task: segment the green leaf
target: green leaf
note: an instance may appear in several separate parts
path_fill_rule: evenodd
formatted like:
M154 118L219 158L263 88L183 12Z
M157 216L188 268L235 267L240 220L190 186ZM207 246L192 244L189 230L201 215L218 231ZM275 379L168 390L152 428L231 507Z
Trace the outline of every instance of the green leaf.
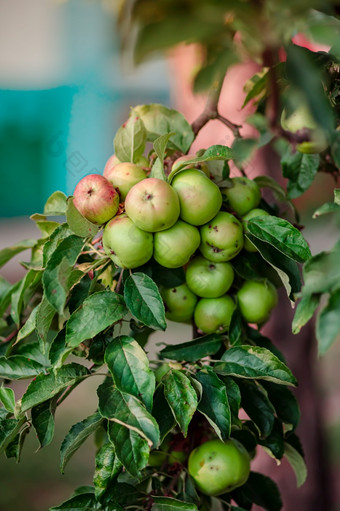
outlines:
M75 363L71 363L63 366L56 371L49 374L44 374L37 376L37 378L31 382L22 398L22 411L24 412L37 405L51 398L67 387L72 385L85 378L89 374L87 368L81 365Z
M114 448L111 443L105 443L101 448L96 454L95 465L94 479L93 480L95 491L95 495L98 500L106 491L109 485L118 475L121 471L122 465L116 456Z
M24 442L24 441L26 437L29 432L29 425L26 424L18 433L13 439L11 442L9 442L5 450L5 454L7 458L15 458L17 463L19 463Z
M292 330L293 334L298 334L303 326L311 319L320 302L320 296L316 295L304 295L301 300L298 304L296 308L292 324Z
M264 176L258 176L254 178L254 180L260 188L269 188L272 192L276 200L283 203L288 206L296 219L297 213L295 207L292 203L287 196L286 190L274 179L272 177L263 175Z
M151 446L158 447L159 443L159 428L154 418L145 408L140 401L130 394L122 393L113 386L106 382L99 387L97 391L99 399L99 410L102 416L110 420L108 433L110 439L114 446L117 457L132 476L139 477L141 471L148 463L149 454Z
M243 108L253 99L257 98L258 96L262 96L266 93L269 74L269 72L264 70L261 72L259 72L252 76L246 83L246 85L250 85L251 87L243 103L242 108Z
M0 378L15 380L20 379L31 378L44 372L45 368L43 365L33 360L31 360L24 356L18 355L14 355L7 358L5 357L0 357Z
M140 272L137 272L130 275L126 280L124 286L124 297L127 306L133 315L140 321L151 328L165 330L166 326L165 313L163 301L160 294L157 286L150 277Z
M154 177L166 181L167 179L164 172L164 160L168 143L171 137L177 133L171 132L160 136L154 142L153 146L156 153L158 157L153 166L149 177Z
M93 223L86 219L78 210L74 205L73 197L68 197L67 202L66 219L69 226L72 232L76 235L83 238L92 238L99 232L100 226Z
M232 145L233 158L232 158L235 163L237 167L241 167L250 160L254 152L259 146L259 140L252 138L236 138Z
M54 417L56 406L56 398L44 402L32 408L31 414L32 418L32 423L36 431L37 437L39 441L41 448L50 444L53 438L54 434Z
M246 237L254 244L265 261L267 261L274 269L276 271L282 282L290 299L294 301L294 295L301 290L301 281L299 269L296 262L282 253L273 246L264 242L252 235L246 233Z
M197 408L198 402L196 392L190 382L190 381L184 373L178 370L171 370L163 377L162 382L164 386L164 395L184 436L186 436L189 424Z
M233 417L234 422L238 420L238 415L241 403L241 395L239 387L233 379L229 377L224 376L223 379L226 389L227 395L230 411Z
M21 252L30 248L32 248L37 244L37 240L32 239L28 239L20 242L10 247L7 247L1 250L0 251L0 267L1 267L16 255Z
M69 228L68 224L64 223L57 227L53 232L43 246L43 266L46 267L47 263L61 241L73 234Z
M101 507L96 501L95 495L92 493L82 493L71 498L64 502L58 506L53 507L48 510L51 511L94 511L98 510L99 511Z
M23 339L29 336L34 332L36 323L36 318L39 306L36 306L31 312L31 313L22 327L19 331L17 335L15 343L17 344L19 342Z
M288 198L295 199L301 195L310 187L313 182L318 170L320 162L320 156L317 154L304 154L297 151L293 153L291 151L290 145L281 160L283 172L283 176L290 180L289 181L287 186Z
M268 477L262 474L254 472L251 472L247 482L245 484L241 489L244 490L253 503L263 508L268 511L280 511L282 507L282 503L279 490L275 482Z
M311 253L308 245L299 230L287 221L283 219L273 216L261 216L249 220L247 226L250 233L257 238L272 245L278 250L295 261L303 263L311 256Z
M164 390L163 386L159 386L155 394L154 401L153 411L153 415L157 422L159 427L160 433L160 444L171 430L175 427L176 423L174 416L170 407L164 395Z
M155 389L155 377L153 372L149 368L149 361L144 351L134 339L128 336L120 336L113 339L107 347L105 353L105 361L112 375L115 385L119 390L133 395L144 403L147 409L151 412L153 400L153 396Z
M222 362L215 364L214 369L218 374L235 376L240 378L255 379L261 379L285 385L296 385L296 379L286 365L281 362L276 356L267 349L256 346L245 346L233 347L226 351L222 357Z
M194 139L194 134L190 125L181 113L175 110L171 109L159 104L150 104L148 105L141 105L134 107L133 111L139 115L143 122L147 131L147 140L153 142L160 136L170 133L175 133L169 141L169 147L173 150L178 150L185 154L189 149Z
M274 423L274 409L261 387L250 381L240 381L239 385L241 392L242 399L241 400L241 406L250 418L257 426L261 432L261 436L266 437L271 433Z
M185 502L169 497L160 497L154 496L153 498L154 504L151 509L151 511L171 511L179 509L183 511L199 511L196 505L192 503Z
M53 306L49 302L44 294L40 303L37 308L37 311L35 321L35 328L38 336L40 348L42 353L46 353L46 347L47 336L49 332L51 325L53 319L55 315L55 310Z
M175 345L169 345L160 351L161 357L179 361L184 360L190 362L194 362L208 356L216 354L221 347L223 337L219 334L210 334L195 339L191 341Z
M285 442L285 452L284 454L294 471L296 477L297 483L297 487L302 486L306 480L307 476L307 468L303 458L299 452L289 443Z
M127 311L122 297L116 293L108 291L100 291L89 296L83 303L71 316L67 322L66 327L66 344L71 347L75 347L85 340L90 339L116 322L120 320L126 315Z
M43 366L47 369L51 365L49 360L45 354L40 351L39 342L35 341L34 342L30 342L19 344L21 345L16 346L16 354L24 357L27 359L32 360L37 362Z
M73 267L76 262L84 244L84 240L78 236L72 235L61 241L54 251L47 264L43 277L43 285L46 298L59 314L62 314L70 288L75 284ZM82 274L76 270L76 275Z
M299 422L300 418L300 411L298 403L296 399L291 390L286 387L272 383L265 381L267 382L262 382L262 385L265 389L268 395L270 401L274 407L278 418L281 422L290 427L290 429L295 430Z
M320 355L324 355L326 352L336 340L340 333L340 289L336 290L329 297L327 305L322 309L317 318L316 333L318 344L318 351Z
M182 170L184 170L189 164L193 166L200 163L217 160L230 160L233 156L232 150L229 147L221 145L213 145L204 151L202 155L190 158L190 159L180 162L177 164L173 165L171 172L168 178L169 183L174 177L177 174Z
M212 370L206 370L196 372L195 379L198 380L202 387L202 396L197 406L198 411L204 415L215 431L218 437L222 440L226 440L230 437L231 423L230 410L226 388L223 383Z
M313 214L313 219L317 218L326 214L332 213L340 211L340 205L333 202L328 202L326 203L325 203L316 210Z
M59 191L55 191L47 200L44 207L43 216L61 216L65 214L66 210L66 203L67 197L63 192Z
M15 395L13 389L12 389L8 387L1 386L0 389L0 400L7 411L11 413L14 413L15 403Z
M97 412L84 419L84 420L73 425L67 434L62 443L60 451L60 456L61 460L60 467L61 473L64 473L65 468L67 464L73 455L90 435L95 432L102 423L103 419L101 415Z
M327 130L333 129L334 123L332 108L325 93L320 71L315 62L315 56L313 52L305 48L290 44L286 49L287 56L286 69L288 80L296 87L300 90L303 95L317 124Z
M119 432L122 426L128 435L131 432L135 432L146 440L149 446L158 447L159 443L159 429L154 417L150 414L139 400L130 394L121 392L109 383L104 383L97 390L99 398L99 410L102 416L115 423L112 426L115 431ZM118 445L118 441L113 441L116 448L117 455L125 467L126 465L122 460L120 455L123 445Z
M24 301L25 292L31 287L33 293L41 278L41 272L31 270L26 273L25 277L21 281L19 288L11 295L11 315L14 322L19 326L21 313L23 307Z
M303 270L304 282L303 290L303 295L307 295L328 292L335 290L340 286L340 249L336 247L331 252L321 252L313 257L305 263Z
M47 220L46 216L38 214L34 214L30 216L30 219L34 221L41 232L43 238L49 237L53 232L60 225L58 222Z
M23 418L19 420L13 419L0 419L0 456L4 452L6 448L15 438L19 432L22 426L26 420L26 418Z
M264 439L259 440L260 445L261 445L277 460L281 460L284 454L284 436L282 424L279 420L275 418L273 427L269 435Z
M143 122L135 108L133 109L128 120L118 129L114 139L114 150L117 157L121 162L133 162L143 155L147 138L147 133Z

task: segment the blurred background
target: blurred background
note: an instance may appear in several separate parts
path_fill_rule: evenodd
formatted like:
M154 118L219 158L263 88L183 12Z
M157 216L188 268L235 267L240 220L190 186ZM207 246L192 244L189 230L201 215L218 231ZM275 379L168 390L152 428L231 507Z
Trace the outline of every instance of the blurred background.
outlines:
M42 211L45 201L54 190L61 190L69 196L79 180L88 173L102 172L106 161L113 152L112 142L115 131L128 116L130 106L143 103L161 103L179 108L191 122L202 104L202 98L193 98L187 85L191 59L190 50L182 49L169 60L154 59L136 69L121 60L115 22L116 0L0 0L0 249L23 239L39 237L39 232L28 215ZM98 384L89 380L80 385L58 410L55 437L51 445L37 453L38 443L32 432L24 446L22 459L18 467L13 460L2 459L0 465L0 511L42 511L65 500L77 485L91 484L94 465L94 447L91 439L77 452L67 468L65 476L60 475L58 453L62 440L71 426L93 412L96 406L95 390ZM329 469L330 485L336 510L340 510L340 446L340 378L338 367L340 360L340 345L338 341L318 363L313 350L313 373L318 384L310 389L308 402L304 406L313 413L316 407L324 419L325 441L323 445ZM332 200L332 183L329 176L320 176L297 204L302 214L302 223L306 223L305 233L314 253L332 246L340 224L335 217L311 221L311 214L322 201ZM18 261L26 258L22 253L1 269L1 274L13 283L24 273ZM229 143L228 135L209 124L201 136L205 143ZM239 85L232 79L226 85L225 95L233 98L231 115L239 118L242 99L235 101L233 94L240 95ZM190 328L173 325L167 335L179 342L190 339ZM254 73L254 66L250 64L235 70L240 80ZM274 460L265 461L260 457L256 467L267 463L267 472L272 472ZM152 338L152 346L165 340L158 334ZM18 382L15 388L17 398L23 391L24 386ZM294 486L294 477L290 472L287 485ZM310 467L314 477L318 479L318 467ZM308 419L303 426L308 435ZM297 505L294 509L311 510ZM292 507L285 507L286 511L293 511ZM297 336L292 342L299 343Z

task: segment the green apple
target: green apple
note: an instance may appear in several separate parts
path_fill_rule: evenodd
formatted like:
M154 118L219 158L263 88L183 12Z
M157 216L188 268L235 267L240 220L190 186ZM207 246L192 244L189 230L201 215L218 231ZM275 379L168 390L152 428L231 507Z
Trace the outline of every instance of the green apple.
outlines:
M105 226L103 234L103 246L106 253L113 261L117 265L122 268L131 269L138 267L146 263L152 257L153 249L153 235L138 228L125 213L114 218Z
M194 449L190 454L188 462L188 470L190 475L193 479L197 488L204 494L210 496L217 496L231 491L242 485L247 481L250 471L250 459L246 450L243 445L234 439L227 440L225 443L218 439L208 441Z
M146 173L141 166L132 163L126 162L122 162L124 163L119 163L114 166L109 168L104 175L112 184L118 192L120 196L122 201L124 201L130 189L136 184L146 178Z
M238 216L243 216L258 205L261 198L261 194L259 186L252 180L245 177L235 177L231 179L231 187L221 189L223 199Z
M214 298L222 296L229 290L234 278L234 272L232 266L229 262L215 263L206 259L201 256L197 256L189 262L186 272L186 282L190 290L198 296L208 298Z
M181 208L180 215L181 219L193 225L198 226L202 225L211 220L219 211L222 204L222 196L220 190L217 185L210 180L205 174L198 170L194 169L189 169L180 172L173 178L172 185L178 194Z
M200 237L199 230L195 227L180 220L178 220L173 226L166 230L154 233L154 258L159 264L167 268L178 268L186 264L200 245Z
M90 174L81 179L76 186L73 196L74 205L82 215L90 221L97 224L103 224L107 222L116 215L119 207L119 196L117 192L110 182L105 177L98 174Z
M150 232L156 232L168 229L175 224L179 216L180 210L179 199L175 190L166 182L160 179L154 178L148 178L139 182L132 187L128 193L125 200L125 209L127 214L131 219L140 229Z
M268 318L272 310L276 305L278 300L276 288L274 286L268 279L261 280L263 281L249 280L244 282L244 283L237 293L238 302L241 313L245 320L249 323L263 324Z
M268 212L262 209L258 208L255 208L250 211L244 216L243 215L242 222L243 228L245 233L247 233L247 224L250 219L260 216L270 216ZM244 242L244 249L248 251L249 252L256 252L257 248L249 240L245 237Z
M317 125L306 103L303 102L288 116L286 109L283 110L281 117L281 124L282 128L293 133L296 133L302 130L309 130L309 134L310 140L297 144L296 148L299 152L308 154L319 153L325 150L329 146L325 132Z
M216 298L202 298L197 305L194 312L194 320L197 327L206 334L215 333L223 333L228 331L233 313L236 307L235 303L231 297L227 295Z
M200 228L201 240L200 251L205 258L213 262L225 262L230 260L236 256L241 250L243 248L244 240L242 224L235 216L230 213L221 211L210 222Z
M179 286L171 288L161 288L160 292L164 302L165 308L165 313L167 318L173 321L180 322L187 322L193 317L194 311L197 301L197 296L190 290L186 284L183 284Z

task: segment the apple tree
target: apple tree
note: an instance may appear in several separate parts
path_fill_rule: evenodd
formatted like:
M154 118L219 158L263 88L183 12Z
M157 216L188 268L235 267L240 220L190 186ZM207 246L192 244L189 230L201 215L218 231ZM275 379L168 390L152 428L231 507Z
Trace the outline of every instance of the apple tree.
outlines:
M298 382L275 343L263 334L262 327L277 308L277 290L281 287L296 310L291 330L296 334L317 313L316 333L321 355L332 345L340 331L340 247L338 241L332 250L313 255L301 232L298 212L291 200L305 193L319 171L338 177L340 161L338 121L339 89L339 24L336 7L321 2L283 1L244 2L136 0L122 4L120 16L124 46L131 46L130 33L136 33L134 52L137 63L156 50L164 50L182 42L196 42L203 56L193 84L195 91L209 90L205 110L191 125L180 112L158 104L132 106L129 117L114 136L114 151L101 175L92 174L81 179L70 198L58 190L47 200L43 212L31 216L42 234L39 240L25 240L0 252L0 265L30 247L31 259L21 263L27 271L24 277L13 285L0 278L0 377L4 380L0 390L0 452L18 460L27 434L34 429L41 447L47 448L54 436L57 409L85 379L97 377L97 405L92 414L72 426L60 447L60 469L64 472L71 457L91 434L97 447L93 485L76 489L69 499L50 510L150 510L155 511L219 509L235 511L250 510L255 504L269 511L279 511L283 506L278 488L272 479L250 468L259 448L279 462L284 458L292 465L299 487L307 477L303 448L296 432L300 417L299 405L293 391ZM258 135L251 138L242 136L242 128L219 113L220 92L225 74L232 63L254 59L260 70L247 84L246 104L253 101L256 111L247 121L256 128ZM258 149L269 145L279 155L286 188L269 175L247 176L247 162ZM217 119L236 136L232 146L217 144L192 152L191 148L201 128L212 119ZM168 336L166 343L151 360L148 342L154 330L166 331L168 320L192 324L192 337L179 344ZM291 42L297 30L329 46L331 51L312 51ZM321 204L314 215L335 214L340 206L339 190L334 189L334 202ZM23 396L15 395L11 381L29 380Z

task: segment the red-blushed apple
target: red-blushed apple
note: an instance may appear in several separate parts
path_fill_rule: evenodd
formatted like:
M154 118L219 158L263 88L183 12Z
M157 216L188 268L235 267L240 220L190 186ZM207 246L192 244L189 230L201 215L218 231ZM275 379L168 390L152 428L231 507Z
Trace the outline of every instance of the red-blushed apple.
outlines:
M207 441L194 449L190 454L188 462L188 470L190 475L193 479L197 488L205 495L214 496L229 492L242 485L247 481L250 471L250 458L246 449L241 443L234 439L230 439L225 442L217 439Z
M199 300L194 312L194 320L197 327L206 334L215 333L223 333L228 331L233 313L236 307L233 299L228 295L216 298L203 298Z
M222 189L223 200L224 200L238 216L243 216L259 204L261 197L260 189L256 182L245 177L236 177L231 179L231 187Z
M222 196L220 190L217 185L210 180L205 174L198 170L194 169L190 169L179 172L173 179L172 186L178 194L181 208L180 215L182 220L193 225L198 226L202 225L211 220L219 211L222 204Z
M262 209L258 208L255 208L250 211L244 216L242 218L242 223L244 231L244 234L248 232L247 228L247 224L249 220L259 216L270 216L270 214L266 211ZM249 252L254 252L258 251L254 244L245 237L244 242L244 249L248 251Z
M159 264L167 268L178 268L186 264L200 245L200 236L197 228L180 220L178 220L173 226L166 230L158 232L154 234L154 258Z
M74 191L73 197L75 206L82 215L90 221L97 224L104 224L116 215L119 205L119 197L118 193L110 182L104 177L98 174L89 174L79 181Z
M175 190L166 182L157 178L148 178L141 181L132 187L126 196L125 207L126 212L133 222L141 229L150 232L155 232L162 231L169 228L175 224L179 216L180 208L178 196Z
M197 296L190 290L186 284L183 284L179 286L171 288L161 288L160 292L164 302L165 308L165 314L168 319L178 322L185 322L190 321L193 316L195 307L197 302Z
M112 154L108 159L105 165L103 173L104 177L108 177L106 175L113 167L119 163L120 163L120 161L115 154Z
M201 235L201 241L200 250L204 257L209 260L215 262L225 262L230 260L236 256L241 250L243 248L244 240L242 224L235 216L227 212L221 211L208 223L201 227L200 231Z
M146 178L146 173L143 168L133 163L123 162L124 163L119 163L112 167L106 172L105 176L111 183L118 192L120 196L122 201L124 201L127 195L127 194L134 185Z
M138 267L146 263L152 257L153 249L153 235L138 228L125 213L114 218L105 226L103 234L103 246L106 253L113 261L116 265L122 268L131 269Z
M262 281L246 280L237 293L238 304L242 315L248 323L253 323L262 324L268 319L272 309L276 306L278 299L276 288L274 286L267 278Z
M197 256L189 262L186 272L186 282L190 290L198 296L208 298L214 298L222 296L229 290L234 278L234 272L232 266L229 262L215 263L206 259L201 256Z

